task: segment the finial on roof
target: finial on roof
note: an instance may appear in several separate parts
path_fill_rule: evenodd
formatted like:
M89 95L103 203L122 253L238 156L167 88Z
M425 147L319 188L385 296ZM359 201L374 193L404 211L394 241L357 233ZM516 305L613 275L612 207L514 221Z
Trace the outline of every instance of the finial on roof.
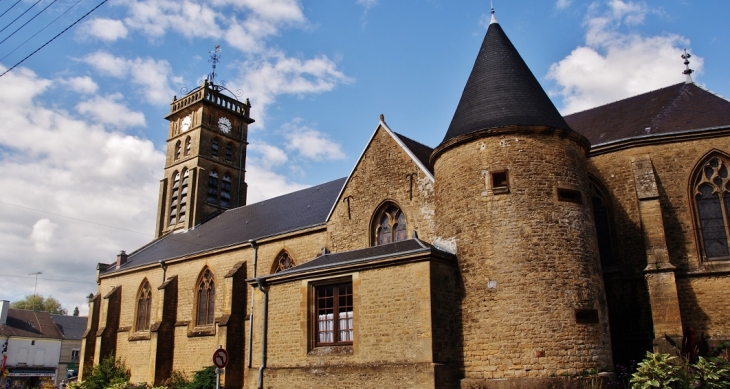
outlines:
M212 63L212 73L209 74L207 80L211 85L215 85L216 69L217 64L220 60L220 56L219 53L221 52L220 45L216 44L213 51L208 52L212 54L209 59L209 62Z
M692 79L691 78L691 73L695 72L691 68L690 70L689 65L690 63L689 58L691 58L691 54L687 52L686 48L685 50L684 48L684 54L680 56L684 59L684 64L687 68L682 73L686 75L686 79L685 83L689 84L693 83Z
M495 16L495 12L492 0L490 0L491 13L491 17L490 24L496 24L498 23Z
M381 113L380 116L380 121L383 122L385 121L384 116L385 115Z

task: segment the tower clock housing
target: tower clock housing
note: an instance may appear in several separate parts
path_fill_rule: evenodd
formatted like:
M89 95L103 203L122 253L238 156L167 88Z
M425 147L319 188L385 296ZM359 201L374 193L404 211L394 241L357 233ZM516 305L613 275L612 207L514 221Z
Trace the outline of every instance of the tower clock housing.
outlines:
M251 106L248 100L241 102L222 93L222 88L206 80L202 85L179 99L173 98L170 113L165 117L169 122L166 158L164 176L160 184L156 238L178 229L190 229L216 214L231 208L246 205L247 185L245 181L245 168L248 126L255 121L249 117Z

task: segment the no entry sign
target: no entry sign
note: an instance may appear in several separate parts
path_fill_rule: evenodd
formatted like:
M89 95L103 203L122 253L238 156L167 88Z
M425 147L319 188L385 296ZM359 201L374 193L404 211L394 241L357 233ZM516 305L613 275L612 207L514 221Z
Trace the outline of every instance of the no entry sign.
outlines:
M221 369L225 368L228 362L229 357L227 351L222 348L218 348L214 353L212 358L213 362L213 363L216 367Z

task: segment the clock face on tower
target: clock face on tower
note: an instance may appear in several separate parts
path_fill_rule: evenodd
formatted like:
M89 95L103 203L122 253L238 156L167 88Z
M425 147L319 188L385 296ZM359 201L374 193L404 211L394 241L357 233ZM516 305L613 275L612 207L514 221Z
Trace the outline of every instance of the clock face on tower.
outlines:
M182 129L181 127L182 132L183 132L187 131L190 128L191 124L191 118L190 116L186 116L182 121Z
M220 131L226 134L230 133L232 127L231 123L229 119L225 117L221 117L218 121L218 126Z

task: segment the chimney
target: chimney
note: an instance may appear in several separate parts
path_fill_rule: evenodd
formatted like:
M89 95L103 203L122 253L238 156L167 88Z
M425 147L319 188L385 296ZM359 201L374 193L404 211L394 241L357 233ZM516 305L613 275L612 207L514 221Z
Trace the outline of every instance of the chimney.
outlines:
M8 300L0 300L0 325L3 325L7 324L8 311L10 303Z
M116 267L118 268L122 265L126 263L127 261L128 256L124 250L122 250L117 256Z

